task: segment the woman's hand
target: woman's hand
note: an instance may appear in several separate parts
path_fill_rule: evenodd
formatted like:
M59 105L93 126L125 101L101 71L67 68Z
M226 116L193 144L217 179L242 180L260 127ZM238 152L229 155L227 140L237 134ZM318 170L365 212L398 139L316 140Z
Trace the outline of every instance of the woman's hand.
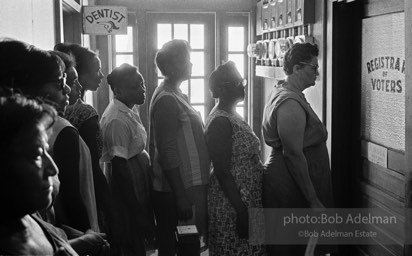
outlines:
M249 213L247 208L245 208L245 209L237 213L236 225L238 236L239 234L239 238L247 239L249 234Z
M304 256L314 256L314 253L318 239L318 237L313 236L311 237L310 237L306 248Z
M106 240L106 234L102 233L98 233L91 230L88 230L85 234L77 238L70 240L70 244L75 250L79 255L83 255L87 254L92 255L109 255L110 250L110 246L108 242Z

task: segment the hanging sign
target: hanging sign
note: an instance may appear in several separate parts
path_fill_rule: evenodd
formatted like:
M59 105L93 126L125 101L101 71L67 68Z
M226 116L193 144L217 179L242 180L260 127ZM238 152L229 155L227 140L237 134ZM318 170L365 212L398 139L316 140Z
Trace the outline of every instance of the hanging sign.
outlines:
M114 6L83 6L83 33L86 34L102 35L121 34L127 34L128 16L126 7Z

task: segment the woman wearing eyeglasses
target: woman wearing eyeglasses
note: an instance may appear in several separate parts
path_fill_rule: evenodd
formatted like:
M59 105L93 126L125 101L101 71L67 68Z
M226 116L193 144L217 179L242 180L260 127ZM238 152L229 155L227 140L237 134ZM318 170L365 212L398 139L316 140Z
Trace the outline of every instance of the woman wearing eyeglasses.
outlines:
M264 246L251 243L249 233L255 235L263 228L262 221L257 221L252 225L253 229L249 231L249 219L260 220L255 216L249 216L249 208L262 208L261 198L263 167L259 157L260 149L259 140L248 125L236 111L237 102L244 101L246 81L242 79L233 61L229 61L217 67L212 73L209 80L209 84L213 97L218 99L218 103L212 110L206 121L206 141L213 166L211 174L208 198L209 228L209 252L211 256L216 255L266 255Z
M76 129L66 120L59 116L51 128L52 132L48 141L50 147L49 152L55 161L59 171L60 189L54 204L56 213L56 219L55 223L57 226L66 225L84 232L89 229L99 231L90 156L90 152ZM66 82L65 70L71 67L66 67L61 58L54 51L46 51L19 41L11 39L0 40L0 54L5 57L0 63L0 76L3 82L2 86L9 87L21 92L28 96L41 98L55 107L59 115L63 114L68 104L70 89ZM12 56L19 56L19 60L12 63L2 64L8 59L12 59Z
M303 91L308 88L315 85L315 81L318 75L318 58L319 51L317 45L305 43L301 44L294 44L284 55L284 70L286 74L286 79L278 83L273 90L265 106L263 118L263 136L267 145L271 147L271 154L265 165L263 201L266 208L319 208L332 207L332 196L331 175L329 163L329 157L326 144L328 134L325 127L305 98ZM281 245L276 245L269 248L270 255L304 255L307 245ZM314 255L320 255L326 253L321 247L317 247ZM277 230L268 227L272 232ZM267 236L273 238L272 233Z

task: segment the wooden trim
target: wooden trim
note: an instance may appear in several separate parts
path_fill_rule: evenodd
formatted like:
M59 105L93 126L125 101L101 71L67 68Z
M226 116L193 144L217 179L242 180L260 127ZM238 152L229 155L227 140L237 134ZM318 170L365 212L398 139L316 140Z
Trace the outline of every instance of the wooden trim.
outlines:
M397 223L389 225L379 225L371 224L371 226L379 232L379 237L378 235L374 240L377 242L375 243L386 244L382 246L389 247L396 247L392 249L396 251L403 245L403 238L399 231L403 229L404 222L405 220L403 216L391 210L381 206L378 202L366 196L362 196L363 206L369 208L379 208L379 210L375 211L387 216L392 216L396 217ZM387 241L389 239L395 243L392 245L387 245ZM383 241L382 236L386 237Z
M405 175L405 154L400 152L395 151L390 149L388 149L388 168L395 171Z
M362 176L369 184L373 184L375 187L380 189L386 193L399 200L402 201L405 199L405 176L391 170L384 168L365 159L363 163Z
M412 236L412 216L410 210L412 207L412 88L406 85L405 90L405 156L406 160L405 164L406 182L406 203L405 208L408 208L406 219L405 230L406 239L411 242ZM412 23L412 1L408 0L404 0L405 20L405 54L406 66L412 67L412 31L410 27ZM406 69L405 74L405 84L410 85L412 81L412 69ZM412 255L412 245L406 243L405 248L405 255Z
M361 181L360 184L360 192L379 202L379 204L388 208L396 210L395 212L403 216L405 212L402 210L404 206L404 200L399 200L399 198L396 198L392 196L378 188L370 184Z
M268 78L277 79L282 79L285 77L285 73L284 72L283 67L282 67L262 66L258 65L256 67L256 76L264 77Z
M62 0L63 6L63 10L67 12L81 13L81 5L76 2L77 1L71 0Z
M369 17L399 12L403 12L404 10L404 0L383 0L385 1L379 0L367 0L369 1L365 1L364 9L365 13L364 12L364 17Z

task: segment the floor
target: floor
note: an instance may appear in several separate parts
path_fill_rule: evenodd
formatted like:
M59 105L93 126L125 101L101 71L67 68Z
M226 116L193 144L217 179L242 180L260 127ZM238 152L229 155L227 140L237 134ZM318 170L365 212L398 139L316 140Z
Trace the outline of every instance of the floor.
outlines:
M157 250L155 251L151 251L147 252L146 256L157 256ZM201 253L201 256L209 256L209 253L208 248L207 250Z

